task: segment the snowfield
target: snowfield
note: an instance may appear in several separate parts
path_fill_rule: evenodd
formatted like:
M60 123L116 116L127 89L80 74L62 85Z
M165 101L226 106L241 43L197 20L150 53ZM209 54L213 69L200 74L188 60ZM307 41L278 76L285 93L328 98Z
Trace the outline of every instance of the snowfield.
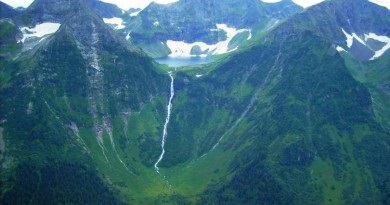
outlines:
M103 21L107 24L115 25L115 27L114 28L118 30L120 29L124 29L125 27L125 25L123 23L123 19L116 17L112 17L114 18L103 18Z
M347 39L346 40L348 48L352 48L351 47L353 43L353 36L349 34L343 29L342 30L342 31L346 37Z
M345 49L340 46L337 46L336 49L338 52L347 52Z
M23 38L19 41L24 43L26 39L33 37L37 37L40 38L47 35L55 33L60 27L62 25L58 23L46 22L45 23L39 24L38 24L34 27L33 28L25 27L20 28L23 34Z
M386 36L378 36L377 34L373 33L371 33L367 34L369 35L365 34L365 40L367 41L369 39L373 39L387 44L379 50L375 52L375 55L369 60L374 60L378 58L384 54L389 48L390 50L390 38Z
M351 48L355 38L355 40L356 40L367 47L371 50L375 52L375 54L368 60L374 60L382 56L386 51L390 49L390 38L386 36L381 36L374 33L372 33L364 34L364 40L361 38L355 33L349 34L343 29L342 30L342 31L346 37L346 40L348 48ZM367 46L367 42L369 39L373 39L373 40L385 43L387 45L384 45L381 49L377 50L373 50L368 44ZM340 46L339 46L335 49L340 52L343 51L347 52L345 49Z
M130 17L138 16L138 15L142 10L138 11L135 12L131 13L130 12Z
M233 51L237 49L237 47L229 50L228 46L233 37L239 33L244 32L250 32L249 36L247 40L251 39L252 35L251 36L251 31L247 29L242 29L238 30L234 28L230 27L229 27L225 24L216 24L217 29L215 30L222 30L226 33L227 37L225 41L221 41L215 44L211 45L201 42L187 43L183 41L178 41L168 40L166 44L171 51L171 54L168 56L175 57L185 57L196 56L192 54L191 53L191 49L196 46L199 46L203 54L199 56L204 57L208 55L222 54Z

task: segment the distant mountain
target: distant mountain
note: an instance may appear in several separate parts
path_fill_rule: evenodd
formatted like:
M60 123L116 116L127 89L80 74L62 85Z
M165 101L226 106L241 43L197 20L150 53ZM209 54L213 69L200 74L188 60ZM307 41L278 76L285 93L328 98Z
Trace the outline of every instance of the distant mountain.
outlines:
M39 0L13 19L0 19L0 204L300 204L388 204L390 189L390 96L389 53L386 49L389 32L389 10L364 0L328 0L303 11L289 0L270 5L259 1L199 1L182 1L164 6L153 4L141 11L121 11L107 4L97 8L98 1L86 0ZM233 42L225 42L224 48L242 47L235 52L219 56L212 64L193 67L171 68L157 64L144 51L154 54L162 54L160 47L150 50L156 42L173 41L206 41L210 44L224 42L229 36ZM182 25L181 36L170 30L158 32L154 29L170 22ZM197 55L208 55L199 44L185 51ZM136 33L143 39L143 44L137 44ZM185 34L201 30L208 31L195 35ZM251 43L244 43L251 36ZM196 29L189 25L200 25Z
M213 45L228 40L225 44L239 40L236 45L225 49L223 53L234 49L246 39L260 31L268 28L278 20L282 20L302 10L303 9L291 1L287 0L276 3L267 3L257 0L247 0L243 1L233 0L211 1L192 1L182 0L171 4L164 5L152 3L137 15L126 21L126 28L122 30L134 44L141 47L144 51L153 56L165 56L169 54L179 55L195 55L206 54L211 55L219 52L212 51L213 46L202 46L204 44ZM196 42L202 42L203 44L189 46L189 51L179 51L175 54L175 42L182 42L189 44ZM238 34L244 34L243 39L231 39ZM221 28L216 24L224 24L229 28ZM241 31L236 33L231 29ZM232 31L235 36L229 36Z
M115 5L95 0L86 0L85 3L88 7L88 9L85 8L85 5L72 1L56 1L38 0L34 0L34 2L28 7L26 12L24 12L23 20L25 24L34 24L43 22L47 21L56 22L61 22L68 18L67 14L68 15L73 15L76 13L83 11L87 11L91 9L95 12L102 17L109 18L113 16L117 16L122 14L122 10Z
M11 18L17 15L18 12L15 10L10 6L2 2L0 2L0 18Z
M308 11L294 18L288 20L288 23L298 30L303 28L314 32L322 37L326 38L337 46L340 51L344 50L351 53L355 57L361 60L367 60L378 57L380 54L376 52L389 47L390 40L388 36L390 36L390 10L365 0L350 1L342 0L336 0L332 1L327 1L309 8ZM292 27L286 27L284 32L292 32Z

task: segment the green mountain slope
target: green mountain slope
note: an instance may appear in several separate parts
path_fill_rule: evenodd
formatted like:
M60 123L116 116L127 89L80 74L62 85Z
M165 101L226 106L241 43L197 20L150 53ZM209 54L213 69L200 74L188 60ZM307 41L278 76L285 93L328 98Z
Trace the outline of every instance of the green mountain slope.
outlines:
M379 203L382 196L378 189L388 170L386 158L375 154L388 155L388 134L378 124L372 111L369 92L363 85L356 82L349 73L342 59L329 43L309 32L303 32L285 38L280 45L273 43L257 46L233 57L225 64L217 68L207 76L186 86L177 96L173 119L169 132L166 157L162 164L169 166L179 163L188 162L191 169L185 169L167 175L173 178L172 184L185 181L190 184L194 178L198 178L206 184L214 181L203 196L203 203L240 204L262 201L266 204L279 204L292 201L298 204L308 204ZM376 143L384 145L377 148ZM179 188L185 187L178 183ZM387 190L381 190L384 195Z
M168 83L168 77L144 54L139 50L128 46L96 15L90 12L81 0L79 9L85 10L65 20L57 33L44 40L44 44L35 52L22 53L16 61L5 59L1 61L6 65L9 76L2 83L0 104L1 108L1 146L2 178L1 199L6 204L24 204L27 200L34 204L57 203L69 203L118 204L123 203L113 191L119 189L115 183L125 175L137 176L141 172L138 168L140 161L135 159L138 153L129 148L130 142L127 138L129 116L145 108L145 104L154 103L150 106L154 113L163 113L163 109L157 106L164 102L163 89ZM52 186L49 195L45 198L48 186ZM122 156L129 152L127 160ZM156 136L156 148L159 141L158 136ZM24 183L26 180L36 184ZM25 175L30 169L31 175ZM17 198L18 194L26 197ZM68 181L62 183L63 178ZM156 125L156 130L161 129Z

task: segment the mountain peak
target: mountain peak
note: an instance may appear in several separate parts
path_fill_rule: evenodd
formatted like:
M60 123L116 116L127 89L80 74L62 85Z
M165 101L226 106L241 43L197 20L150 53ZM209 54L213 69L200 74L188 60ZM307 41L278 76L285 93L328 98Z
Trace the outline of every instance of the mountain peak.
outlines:
M12 18L16 16L18 12L18 11L14 9L10 6L9 5L4 3L0 1L0 18Z
M122 14L122 10L115 5L103 2L96 0L50 0L35 0L27 9L26 13L24 15L29 17L28 20L31 21L26 23L35 23L48 21L53 22L62 22L71 17L76 15L80 15L84 12L91 13L97 13L101 18L105 17L109 18L120 15Z

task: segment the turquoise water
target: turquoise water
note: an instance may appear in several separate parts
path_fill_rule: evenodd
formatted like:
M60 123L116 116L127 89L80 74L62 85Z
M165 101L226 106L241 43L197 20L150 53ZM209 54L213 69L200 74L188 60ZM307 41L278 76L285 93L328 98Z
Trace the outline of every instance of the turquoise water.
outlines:
M197 56L191 57L171 57L167 56L169 57L156 58L155 60L159 63L168 65L170 67L178 67L195 65L211 63L213 61L212 58L208 57L201 57Z

